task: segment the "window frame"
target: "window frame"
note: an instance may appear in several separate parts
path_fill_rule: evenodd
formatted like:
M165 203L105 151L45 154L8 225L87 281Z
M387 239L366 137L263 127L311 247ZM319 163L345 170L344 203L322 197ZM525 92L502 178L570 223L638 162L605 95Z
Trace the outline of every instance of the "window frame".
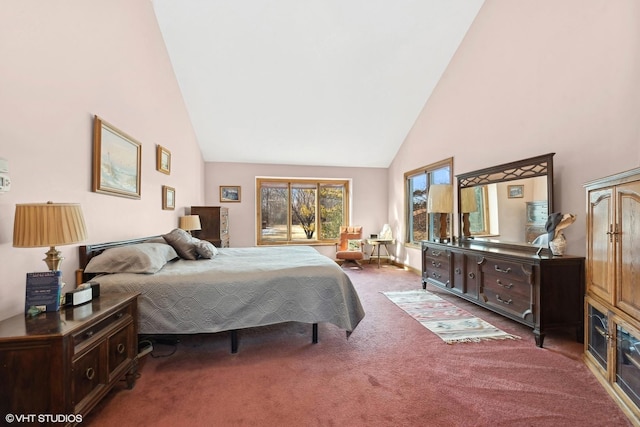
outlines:
M453 156L409 171L404 173L405 200L404 204L405 208L405 245L412 247L420 247L420 241L413 241L413 216L411 186L411 179L423 174L426 175L427 185L426 191L428 195L428 189L431 184L430 179L432 173L447 167L449 168L449 183L453 186L454 180L453 169L454 167ZM427 212L427 228L425 231L428 239L433 231L433 220ZM453 229L452 225L453 219L453 214L451 214L449 227L449 231L453 236Z
M322 185L338 185L343 187L343 200L342 225L349 226L350 210L350 179L345 179L321 178L323 179L302 178L262 177L256 177L256 245L261 246L288 245L333 245L339 241L339 236L331 239L322 239L318 237L322 235L322 222L320 212L321 203L320 190ZM286 184L287 192L287 239L271 240L263 238L262 231L262 182ZM315 238L311 239L292 239L291 227L292 215L291 190L297 185L311 185L315 185L317 195L315 202L316 215L315 216Z

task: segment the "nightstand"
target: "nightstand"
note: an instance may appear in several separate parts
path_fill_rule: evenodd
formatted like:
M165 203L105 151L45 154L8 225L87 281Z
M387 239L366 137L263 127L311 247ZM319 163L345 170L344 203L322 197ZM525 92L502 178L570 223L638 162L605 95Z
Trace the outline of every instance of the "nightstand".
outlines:
M0 414L26 415L33 414L75 414L86 415L119 381L126 379L128 389L134 386L137 369L137 294L104 294L90 302L76 307L61 308L59 312L46 312L31 318L20 314L0 322Z

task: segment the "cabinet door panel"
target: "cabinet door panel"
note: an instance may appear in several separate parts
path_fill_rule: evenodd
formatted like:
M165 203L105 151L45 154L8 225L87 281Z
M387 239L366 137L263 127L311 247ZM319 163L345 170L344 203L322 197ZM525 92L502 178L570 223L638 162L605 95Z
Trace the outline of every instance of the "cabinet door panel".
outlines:
M466 293L465 278L465 254L458 252L451 252L451 260L453 268L452 276L451 281L451 285L452 289L462 294Z
M612 304L614 303L613 296L613 248L611 241L610 227L614 223L613 214L613 191L612 188L589 192L588 219L588 228L590 235L587 240L587 285L590 291L604 300Z
M616 194L616 200L618 207L617 221L619 234L615 235L618 253L616 269L617 281L617 305L626 312L635 318L640 318L640 288L638 284L640 277L640 246L637 242L640 237L640 181L618 186Z

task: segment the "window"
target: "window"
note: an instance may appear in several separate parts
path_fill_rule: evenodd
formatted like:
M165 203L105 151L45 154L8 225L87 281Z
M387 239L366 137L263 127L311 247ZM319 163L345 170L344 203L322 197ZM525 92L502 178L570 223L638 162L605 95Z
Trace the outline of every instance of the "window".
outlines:
M259 227L258 240L258 245L299 243L304 244L328 242L334 242L339 239L339 232L340 226L348 224L348 180L295 180L272 178L257 178L256 185L259 199L257 205L257 215Z
M474 192L477 209L473 212L469 212L470 234L474 236L489 235L489 214L488 191L487 185L480 186L472 187ZM495 184L489 184L494 187L495 187Z
M428 240L434 238L434 215L427 214L427 199L429 187L434 184L452 184L452 180L453 158L439 162L405 173L407 212L406 224L407 236L406 238L408 243L417 245L422 240Z

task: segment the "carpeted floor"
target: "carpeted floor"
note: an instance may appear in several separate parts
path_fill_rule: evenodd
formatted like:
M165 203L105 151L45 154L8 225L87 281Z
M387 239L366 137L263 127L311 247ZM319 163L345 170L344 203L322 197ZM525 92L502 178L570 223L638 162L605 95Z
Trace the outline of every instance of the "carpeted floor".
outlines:
M83 421L86 426L474 426L628 426L632 425L582 362L582 345L573 341L574 331L546 335L544 349L537 348L530 329L429 287L434 293L505 331L523 339L448 345L393 304L381 291L419 289L419 275L390 266L365 265L364 270L347 270L360 296L367 315L347 341L343 330L324 324L319 325L320 343L312 345L310 325L290 324L241 331L239 354L229 354L229 334L184 336L176 348L158 346L141 361L140 376L133 390L116 388Z

